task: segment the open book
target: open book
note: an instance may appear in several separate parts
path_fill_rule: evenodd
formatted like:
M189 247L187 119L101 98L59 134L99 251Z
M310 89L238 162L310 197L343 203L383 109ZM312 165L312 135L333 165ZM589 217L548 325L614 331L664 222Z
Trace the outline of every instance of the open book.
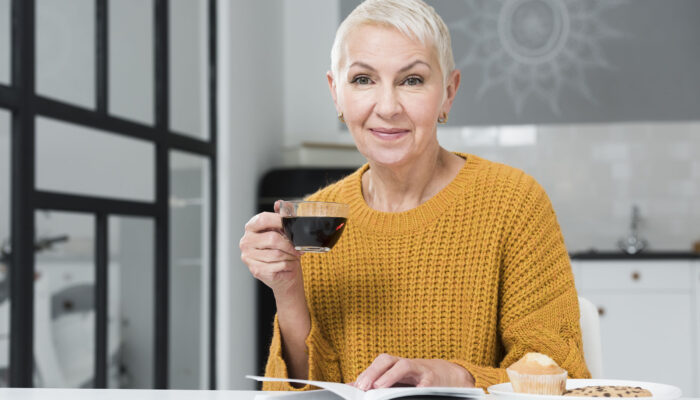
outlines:
M253 379L259 381L269 381L286 382L313 385L327 390L341 397L346 400L385 400L409 397L423 398L430 397L450 397L466 399L483 399L485 395L484 391L479 388L447 387L400 387L377 389L363 391L347 384L330 382L277 378L272 378L248 375L247 378Z

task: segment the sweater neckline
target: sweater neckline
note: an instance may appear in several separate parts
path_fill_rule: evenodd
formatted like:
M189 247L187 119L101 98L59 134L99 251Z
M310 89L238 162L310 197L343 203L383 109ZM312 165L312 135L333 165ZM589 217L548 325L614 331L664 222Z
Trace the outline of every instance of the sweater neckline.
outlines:
M388 235L398 234L418 229L423 229L442 214L453 202L465 197L460 195L468 185L468 181L473 171L477 169L481 161L479 157L469 154L453 152L466 160L458 173L448 185L427 201L412 209L399 212L384 212L373 209L365 201L362 190L362 176L369 168L369 163L365 164L354 174L346 190L346 196L351 208L351 217L355 220L348 222L365 231Z

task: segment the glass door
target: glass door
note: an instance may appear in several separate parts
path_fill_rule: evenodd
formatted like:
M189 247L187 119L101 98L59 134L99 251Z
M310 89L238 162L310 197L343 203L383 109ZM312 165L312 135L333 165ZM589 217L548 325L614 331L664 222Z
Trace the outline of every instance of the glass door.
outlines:
M216 75L215 0L0 0L0 251L0 386L28 387L163 388L200 389L215 388L215 261L216 225Z

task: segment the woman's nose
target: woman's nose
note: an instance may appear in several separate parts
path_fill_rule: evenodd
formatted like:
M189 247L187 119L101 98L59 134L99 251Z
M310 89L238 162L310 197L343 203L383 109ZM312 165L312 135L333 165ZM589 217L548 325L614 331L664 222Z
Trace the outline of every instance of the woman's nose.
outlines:
M379 90L375 107L375 111L382 119L391 119L402 112L403 109L397 92L393 86L391 87L386 87Z

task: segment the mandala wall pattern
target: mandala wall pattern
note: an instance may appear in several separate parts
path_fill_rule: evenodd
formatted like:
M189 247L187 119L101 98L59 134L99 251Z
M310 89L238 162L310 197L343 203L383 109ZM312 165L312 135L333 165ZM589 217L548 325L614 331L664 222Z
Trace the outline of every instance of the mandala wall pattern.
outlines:
M478 99L497 88L504 88L511 100L516 113L520 116L527 101L543 101L555 115L560 115L559 101L563 89L569 87L592 103L597 103L586 82L586 71L593 69L610 69L616 67L608 62L602 50L602 44L607 40L623 38L623 33L607 25L602 17L605 12L626 3L627 0L465 0L468 10L463 17L448 24L455 40L467 40L470 44L465 54L456 60L459 69L477 67L481 69L482 80L477 92Z

